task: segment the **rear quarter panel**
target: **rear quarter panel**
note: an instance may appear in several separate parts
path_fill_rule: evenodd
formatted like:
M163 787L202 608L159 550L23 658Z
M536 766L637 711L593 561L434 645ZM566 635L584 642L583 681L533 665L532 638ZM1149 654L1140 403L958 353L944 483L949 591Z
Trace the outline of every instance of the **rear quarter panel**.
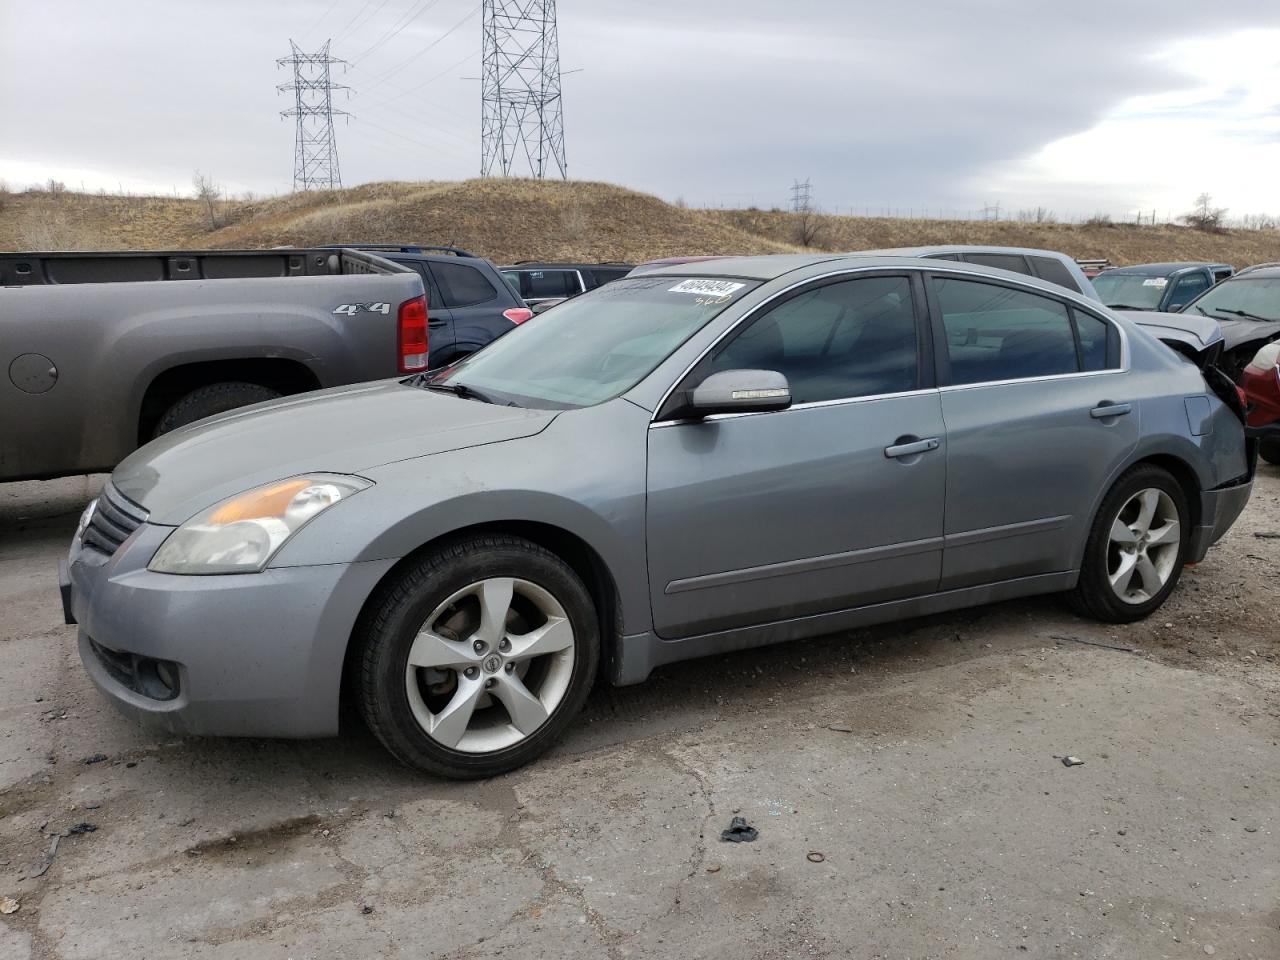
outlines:
M6 375L0 381L0 480L108 469L136 446L141 401L150 383L163 371L189 363L246 358L287 358L306 365L324 387L394 376L397 372L396 313L400 303L422 293L421 279L410 273L335 276L38 286L0 290L0 367L7 368L14 357L29 352L48 357L59 372L54 387L42 394L19 391ZM389 313L334 314L341 304L389 302Z

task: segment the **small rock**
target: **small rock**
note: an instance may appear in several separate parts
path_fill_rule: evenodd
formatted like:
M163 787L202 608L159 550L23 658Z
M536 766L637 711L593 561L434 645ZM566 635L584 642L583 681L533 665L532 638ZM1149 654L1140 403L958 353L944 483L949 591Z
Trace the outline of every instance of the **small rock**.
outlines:
M807 855L807 860L814 863L822 863L825 859L824 854L818 851L810 851Z
M369 905L364 905L361 910L362 915L368 915L374 913L374 908Z
M1127 832L1127 830L1122 828L1117 831L1117 834L1121 836L1125 836Z
M1068 755L1061 758L1063 765L1067 767L1072 767L1084 764L1086 762L1077 757Z
M841 723L837 723L828 725L828 729L836 732L849 733L853 733L853 728L849 725Z
M18 901L9 897L4 897L0 899L0 914L8 915L17 912L21 906Z
M108 759L107 755L100 753L81 759L81 763L85 765L91 765L103 762Z
M1213 945L1207 944L1203 947L1204 954L1211 956L1216 953L1216 949Z
M98 829L97 825L87 822L82 822L70 827L67 834L76 835L80 835L94 832Z
M706 873L715 873L719 872L721 868L721 864L711 864L706 867Z
M1244 828L1246 832L1251 833L1257 832L1259 828L1255 825L1246 825Z
M126 768L133 768L137 766L137 762L131 761L125 764Z

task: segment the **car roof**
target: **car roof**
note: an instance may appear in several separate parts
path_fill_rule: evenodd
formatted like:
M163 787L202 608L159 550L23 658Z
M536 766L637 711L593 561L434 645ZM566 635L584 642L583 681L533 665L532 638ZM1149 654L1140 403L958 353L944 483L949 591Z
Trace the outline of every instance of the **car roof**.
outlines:
M1245 268L1229 279L1233 280L1238 278L1251 279L1273 279L1280 278L1280 263L1268 263Z
M923 256L954 253L958 254L976 253L1047 256L1075 263L1069 256L1059 251L1047 249L964 244L954 245L926 245L911 247L887 248L865 251L856 251L860 254L887 254L901 256Z
M1192 261L1190 262L1168 262L1139 264L1110 268L1103 272L1107 274L1124 275L1122 274L1154 276L1167 275L1185 269L1203 267L1215 268L1220 267L1231 267L1224 263L1204 261Z
M630 269L633 265L628 263L620 262L599 262L595 263L577 262L554 262L532 261L520 261L516 263L500 267L500 269L507 270L542 269L564 269L568 270L610 268L623 268Z

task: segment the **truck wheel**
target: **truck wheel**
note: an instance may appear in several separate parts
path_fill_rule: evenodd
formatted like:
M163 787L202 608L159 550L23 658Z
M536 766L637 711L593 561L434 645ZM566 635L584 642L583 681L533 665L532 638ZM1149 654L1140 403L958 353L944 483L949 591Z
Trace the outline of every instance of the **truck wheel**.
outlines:
M1087 541L1078 584L1068 597L1076 612L1105 622L1124 623L1142 619L1161 607L1178 582L1189 545L1189 512L1182 488L1170 473L1154 465L1142 465L1129 471L1117 481L1102 502Z
M225 382L203 386L185 395L169 407L159 420L153 434L153 438L198 420L244 406L281 397L281 392L258 384L243 382Z
M493 776L519 767L545 752L582 708L596 675L599 655L599 624L590 594L574 571L557 556L525 539L499 535L481 535L460 540L424 555L377 591L355 633L359 704L367 725L390 752L409 766L455 780Z
M1259 449L1259 456L1266 462L1273 465L1280 465L1280 441L1269 440L1261 443Z

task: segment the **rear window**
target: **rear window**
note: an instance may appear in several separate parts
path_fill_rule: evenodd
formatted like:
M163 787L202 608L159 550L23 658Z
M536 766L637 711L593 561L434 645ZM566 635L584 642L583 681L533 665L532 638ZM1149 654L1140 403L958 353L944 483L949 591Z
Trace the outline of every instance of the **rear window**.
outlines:
M963 255L965 261L973 264L1002 269L1030 276L1031 272L1023 256L1015 254L989 253L967 253Z
M1037 277L1058 284L1077 293L1082 292L1078 283L1070 270L1060 261L1054 258L1040 256L1028 255L1028 259Z
M519 271L521 294L527 298L562 298L574 296L582 292L576 271L552 269L536 269Z
M498 294L497 290L478 269L463 264L448 262L433 262L430 268L437 281L445 307L465 307L488 302L496 298Z

